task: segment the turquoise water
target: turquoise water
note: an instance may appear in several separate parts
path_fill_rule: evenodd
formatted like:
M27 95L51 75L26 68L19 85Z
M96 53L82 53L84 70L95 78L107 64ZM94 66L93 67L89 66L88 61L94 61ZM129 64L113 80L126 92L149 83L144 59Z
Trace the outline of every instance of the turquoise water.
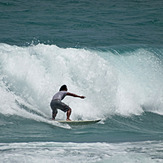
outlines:
M104 1L102 0L97 2L84 0L72 1L68 0L58 1L47 0L26 1L9 1L0 2L0 31L1 35L0 40L0 115L0 162L72 162L95 162L99 163L112 162L128 162L132 163L141 162L163 162L163 157L163 45L163 20L162 15L163 9L161 0L151 1ZM52 97L62 84L66 84L70 92L86 96L86 99L82 100L77 98L67 97L63 100L72 108L71 120L82 120L101 119L101 122L92 125L72 126L61 124L51 120L51 110L49 104ZM66 115L60 111L57 116L57 119L65 119Z

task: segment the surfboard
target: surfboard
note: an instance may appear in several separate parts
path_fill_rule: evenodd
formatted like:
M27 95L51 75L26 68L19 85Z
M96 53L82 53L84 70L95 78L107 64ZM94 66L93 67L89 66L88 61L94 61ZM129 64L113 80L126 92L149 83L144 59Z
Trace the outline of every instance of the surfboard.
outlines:
M71 125L83 125L94 124L102 120L100 119L96 120L90 120L82 121L84 120L75 121L71 120L73 121L65 121L59 120L56 122L63 123Z

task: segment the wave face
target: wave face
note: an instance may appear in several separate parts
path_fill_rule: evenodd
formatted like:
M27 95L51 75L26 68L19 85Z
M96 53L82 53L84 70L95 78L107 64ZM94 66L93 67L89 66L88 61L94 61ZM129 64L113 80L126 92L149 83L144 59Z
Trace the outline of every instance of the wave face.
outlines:
M67 84L69 91L79 94L83 94L87 97L84 101L79 99L67 98L64 101L70 105L73 109L72 119L85 119L108 118L109 115L118 114L128 116L133 115L138 115L146 111L161 114L163 113L163 60L162 49L158 48L137 47L131 48L127 47L104 49L106 50L92 50L68 48L64 49L53 45L46 45L42 44L26 47L11 46L6 44L0 44L0 75L1 81L0 85L1 99L1 103L0 112L3 114L17 115L32 118L32 116L51 117L51 111L49 105L51 99L53 95L59 88L63 84ZM64 118L62 113L59 113L59 118Z
M19 162L26 162L27 159L30 162L46 161L51 162L66 162L68 154L70 157L69 161L86 162L120 162L127 162L155 162L162 161L163 157L162 153L163 127L163 118L162 120L163 108L163 49L159 47L155 48L151 47L127 46L112 47L104 49L90 49L60 48L54 45L37 44L26 47L13 46L6 44L0 44L0 108L0 125L1 129L0 136L0 151L2 156L0 160L10 162L14 161ZM67 97L63 100L73 109L71 119L76 120L102 119L102 121L94 125L76 126L63 125L51 120L51 110L49 104L54 93L59 89L62 84L67 84L70 92L87 96L84 100L76 98ZM56 119L65 119L66 115L60 110Z

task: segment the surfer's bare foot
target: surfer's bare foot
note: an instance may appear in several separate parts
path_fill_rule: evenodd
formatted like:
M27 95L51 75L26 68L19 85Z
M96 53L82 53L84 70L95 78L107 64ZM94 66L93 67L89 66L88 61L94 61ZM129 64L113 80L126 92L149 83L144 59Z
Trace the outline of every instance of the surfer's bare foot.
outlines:
M66 119L66 121L71 121L71 119Z

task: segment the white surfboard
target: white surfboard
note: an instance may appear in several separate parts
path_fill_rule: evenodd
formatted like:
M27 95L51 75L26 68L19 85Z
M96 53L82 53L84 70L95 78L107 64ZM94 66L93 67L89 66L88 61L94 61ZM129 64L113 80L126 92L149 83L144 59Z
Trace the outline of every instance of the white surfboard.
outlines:
M61 121L63 120L56 121L60 123L65 123L71 125L84 125L93 124L98 122L102 120L99 119L97 120L90 120L82 121L84 120L75 121L71 120L73 121Z

